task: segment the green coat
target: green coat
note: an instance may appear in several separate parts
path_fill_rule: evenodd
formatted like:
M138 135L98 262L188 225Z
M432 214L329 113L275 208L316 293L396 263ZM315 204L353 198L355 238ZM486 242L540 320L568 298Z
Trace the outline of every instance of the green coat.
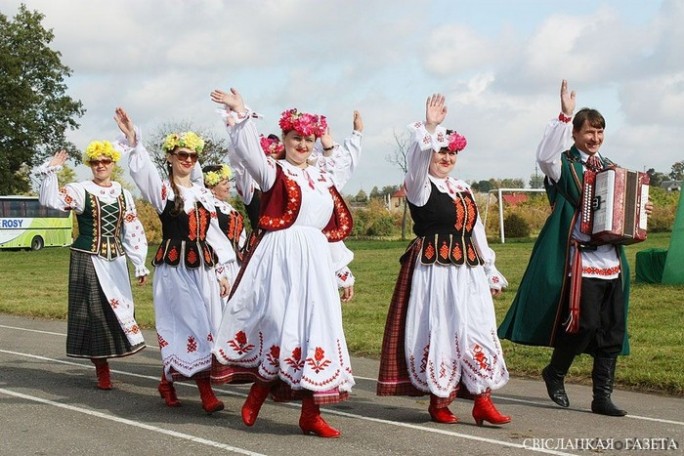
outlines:
M546 192L553 210L546 221L533 248L529 262L514 300L498 330L499 338L526 345L554 346L556 331L562 328L559 321L563 313L562 298L567 295L569 258L571 232L577 218L583 178L583 169L579 153L574 147L562 154L561 161L561 178L557 184L551 186L548 179L545 180ZM621 260L621 275L623 283L625 319L628 311L630 270L622 246L617 246ZM622 354L629 354L628 338L626 333Z

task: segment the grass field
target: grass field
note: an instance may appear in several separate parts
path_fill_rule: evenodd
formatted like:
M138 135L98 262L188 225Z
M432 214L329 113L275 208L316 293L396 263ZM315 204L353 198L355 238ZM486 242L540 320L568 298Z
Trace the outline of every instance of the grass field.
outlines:
M619 358L616 380L622 387L684 396L684 372L681 368L684 363L684 286L671 286L633 283L630 310L629 329L632 352L630 356ZM399 265L398 260L408 243L399 241L352 241L346 243L355 253L355 259L351 266L357 278L354 301L343 306L344 322L349 348L355 355L378 358L386 315ZM0 312L46 318L66 319L66 287L68 270L69 252L67 248L53 248L36 252L20 251L0 251ZM502 319L514 296L527 263L533 242L509 242L505 244L491 243L497 254L497 267L508 279L510 286L505 295L495 301L498 322ZM504 352L509 369L514 376L538 378L550 355L549 348L522 346L503 341ZM137 321L145 327L154 327L151 284L142 287L134 286ZM670 234L653 234L646 242L627 247L633 278L636 251L651 248L668 248ZM569 381L590 382L591 359L583 355L576 360L569 374Z

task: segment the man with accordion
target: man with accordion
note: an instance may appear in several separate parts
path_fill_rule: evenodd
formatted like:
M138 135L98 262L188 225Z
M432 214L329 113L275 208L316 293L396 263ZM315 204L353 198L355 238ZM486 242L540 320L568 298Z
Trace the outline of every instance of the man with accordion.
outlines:
M541 372L550 398L561 407L569 407L569 400L564 388L564 379L575 357L582 353L589 353L594 359L592 374L593 388L592 413L612 416L624 416L627 412L614 405L611 398L618 354L629 354L629 348L626 330L630 275L622 244L638 242L634 237L612 237L610 241L580 229L590 208L582 205L583 200L599 204L592 196L586 197L585 177L592 178L604 168L616 169L615 164L600 155L599 151L604 139L605 119L597 110L584 108L573 115L575 108L575 91L569 92L564 79L561 86L561 113L547 125L542 141L537 150L537 161L545 176L545 186L552 210L534 246L529 263L511 307L499 329L499 337L518 343L554 347L550 362ZM636 217L645 226L646 215L652 211L652 204L648 202L647 185L635 191L640 196L635 206L644 213ZM618 184L616 190L624 190L624 185Z

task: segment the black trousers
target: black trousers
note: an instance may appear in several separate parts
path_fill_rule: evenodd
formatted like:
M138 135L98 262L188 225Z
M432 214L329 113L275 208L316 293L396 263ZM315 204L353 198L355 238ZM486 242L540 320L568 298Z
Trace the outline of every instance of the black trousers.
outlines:
M582 278L580 306L580 320L579 331L574 334L567 334L564 328L559 328L555 346L564 350L571 351L576 354L588 353L595 357L617 357L622 349L626 328L626 317L624 307L624 297L621 277L609 280L590 278ZM568 317L565 315L563 321Z

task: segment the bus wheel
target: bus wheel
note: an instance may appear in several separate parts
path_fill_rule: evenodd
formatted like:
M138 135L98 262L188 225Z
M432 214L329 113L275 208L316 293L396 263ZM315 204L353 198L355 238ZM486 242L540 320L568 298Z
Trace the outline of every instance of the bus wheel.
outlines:
M36 251L40 250L43 248L44 244L42 237L38 236L34 236L31 242L31 250Z

